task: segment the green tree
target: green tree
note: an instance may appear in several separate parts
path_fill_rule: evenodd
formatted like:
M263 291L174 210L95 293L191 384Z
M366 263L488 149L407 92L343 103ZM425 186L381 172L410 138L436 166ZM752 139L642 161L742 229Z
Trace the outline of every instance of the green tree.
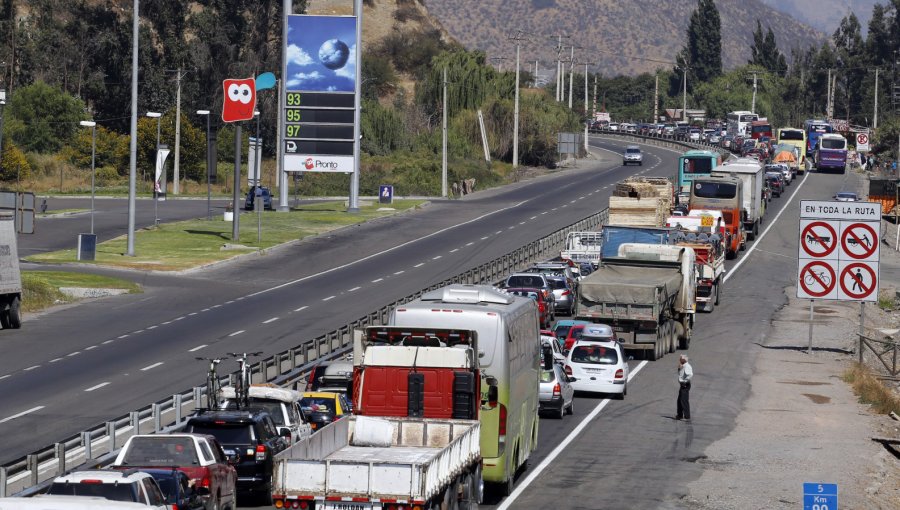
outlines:
M866 112L861 111L862 84L867 72L865 47L861 34L861 27L858 19L852 12L843 18L840 25L833 35L833 41L836 51L839 71L834 103L835 107L835 118L847 118L854 123L861 124L865 122Z
M680 53L676 57L676 67L678 71L670 83L670 92L674 81L678 86L682 83L680 79L681 69L688 68L688 87L690 91L695 83L710 81L722 74L721 41L721 22L719 13L714 0L698 0L698 7L692 14L687 31L687 41Z
M772 27L768 27L767 33L763 34L761 23L757 18L757 27L753 35L754 42L751 46L751 57L748 63L752 65L760 66L769 72L783 77L787 70L786 61L784 55L778 48Z
M73 97L63 91L44 82L38 81L31 85L19 88L11 96L5 112L7 116L5 129L11 139L26 151L45 153L56 152L69 142L75 132L79 127L78 122L86 118L84 103L79 99Z
M19 148L15 143L5 140L0 157L0 181L9 182L15 182L17 179L21 181L29 177L31 173L31 168L24 153Z

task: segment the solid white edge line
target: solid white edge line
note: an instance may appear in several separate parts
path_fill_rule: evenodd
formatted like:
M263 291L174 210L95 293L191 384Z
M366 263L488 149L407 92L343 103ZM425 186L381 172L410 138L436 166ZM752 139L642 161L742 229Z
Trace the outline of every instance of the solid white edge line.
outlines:
M787 210L788 206L793 200L799 190L810 176L811 172L807 170L803 179L794 190L787 201L779 212L770 222L767 228L754 240L753 245L749 248L741 259L728 271L722 282L726 282L743 263L748 260L752 252L756 249L760 242L777 222L781 215Z
M95 390L106 386L110 384L110 382L104 382L97 385L91 387L84 390L86 392L91 392Z
M207 347L207 344L202 344L189 350L188 352L195 352L204 348Z
M12 420L42 409L46 406L37 406L31 409L30 409L0 420L0 424L7 422Z
M443 233L447 231L473 223L492 215L508 210L516 208L530 201L531 200L524 200L515 204L489 212L477 217L436 231L416 239L411 240L381 251L353 261L310 275L250 294L244 297L252 297L273 291L303 282L307 280L331 273L374 258L396 250L414 243L419 242Z
M142 371L146 371L157 367L163 364L163 362L158 362L140 369Z
M535 469L529 470L529 474L524 480L520 482L512 493L497 508L497 510L503 510L508 509L511 505L540 474L575 439L609 403L610 399L603 399L570 433ZM629 374L628 381L629 383L634 377L648 362L649 361L641 361Z

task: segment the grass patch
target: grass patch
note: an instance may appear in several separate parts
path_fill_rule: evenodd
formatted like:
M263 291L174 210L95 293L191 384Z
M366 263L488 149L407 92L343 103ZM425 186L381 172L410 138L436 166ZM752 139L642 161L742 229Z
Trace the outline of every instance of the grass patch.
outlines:
M854 362L852 367L845 371L842 378L846 382L850 384L861 403L870 405L878 414L887 414L893 411L900 411L900 397L880 380L875 375L869 368Z
M131 293L141 292L141 287L135 283L107 276L57 271L23 271L22 275L23 295L22 305L23 311L30 312L40 311L53 305L77 301L77 299L60 292L59 287L113 288L120 289L126 289Z
M897 309L897 300L895 296L890 292L883 292L878 296L877 306L885 311L893 311Z
M126 256L127 237L123 236L97 245L96 261L76 261L75 249L33 255L25 260L32 262L96 264L137 269L170 271L187 269L233 257L354 224L389 215L419 206L423 201L411 200L395 200L390 210L377 210L384 207L377 203L361 204L359 213L353 214L347 212L343 201L325 202L300 206L287 213L266 211L261 216L261 241L257 243L257 216L255 212L241 212L239 224L239 240L232 241L232 223L223 221L220 216L212 221L200 219L169 223L135 232L135 257ZM234 245L229 249L222 249L225 244Z

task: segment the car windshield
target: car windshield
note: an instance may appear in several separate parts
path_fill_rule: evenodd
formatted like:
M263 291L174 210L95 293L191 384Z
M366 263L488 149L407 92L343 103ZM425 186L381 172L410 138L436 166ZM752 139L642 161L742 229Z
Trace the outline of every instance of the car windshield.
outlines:
M221 444L225 445L248 444L253 441L251 430L251 426L244 424L237 424L233 425L225 424L196 424L189 427L191 433L206 434L216 437Z
M137 437L132 439L121 463L125 466L162 467L200 465L198 459L193 440L188 437L166 436L158 437Z
M589 364L610 365L617 364L619 359L617 351L615 349L599 345L579 345L574 348L571 354L571 361L575 363Z
M780 134L780 140L794 140L803 141L803 132L798 130L796 131L793 130L789 131L782 131Z
M300 405L303 411L307 413L336 413L335 401L333 398L317 397L305 397L300 400Z
M568 336L568 332L573 327L570 325L558 325L554 331L554 333L557 337L564 338Z
M712 167L712 159L708 157L699 157L695 158L684 158L684 164L683 173L688 174L707 174L711 173Z
M573 338L577 340L582 338L584 326L582 325L576 325L571 328L568 332L567 337Z
M276 425L285 425L284 413L282 409L282 402L265 399L260 399L251 397L249 400L250 407L267 411L271 416ZM229 399L225 402L224 409L234 409L238 407L236 399Z
M836 195L840 198L850 198L854 199L856 198L856 194L855 193L845 192L840 192Z
M639 148L629 148L625 151L629 154L640 154L640 152L641 152Z
M136 502L135 485L126 481L122 483L83 482L79 483L60 483L56 482L51 485L47 493L51 495L88 496L104 498L110 500L128 502Z
M516 290L512 290L508 292L512 293L511 294L523 297L527 297L537 301L539 297L537 291Z

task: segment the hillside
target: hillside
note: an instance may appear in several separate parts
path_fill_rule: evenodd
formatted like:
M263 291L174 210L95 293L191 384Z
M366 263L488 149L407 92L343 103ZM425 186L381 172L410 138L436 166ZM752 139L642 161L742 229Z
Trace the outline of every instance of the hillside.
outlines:
M576 60L590 60L606 75L633 74L672 66L651 60L672 61L683 45L690 16L697 4L695 0L523 0L426 0L426 7L455 38L467 47L483 49L492 57L515 57L514 45L507 39L510 33L520 29L529 35L529 43L523 48L522 58L533 65L534 60L540 60L542 69L555 68L556 52L555 45L557 32L570 36L570 41L586 49L576 52ZM791 46L805 47L823 42L825 35L781 12L772 9L758 0L716 0L722 22L723 61L726 69L745 64L748 60L757 18L772 27L782 51L789 55Z
M776 9L788 14L804 23L808 24L818 30L830 35L834 33L840 24L842 18L851 11L857 16L862 27L863 34L867 33L868 25L874 5L878 3L887 4L885 0L761 0L765 3Z

